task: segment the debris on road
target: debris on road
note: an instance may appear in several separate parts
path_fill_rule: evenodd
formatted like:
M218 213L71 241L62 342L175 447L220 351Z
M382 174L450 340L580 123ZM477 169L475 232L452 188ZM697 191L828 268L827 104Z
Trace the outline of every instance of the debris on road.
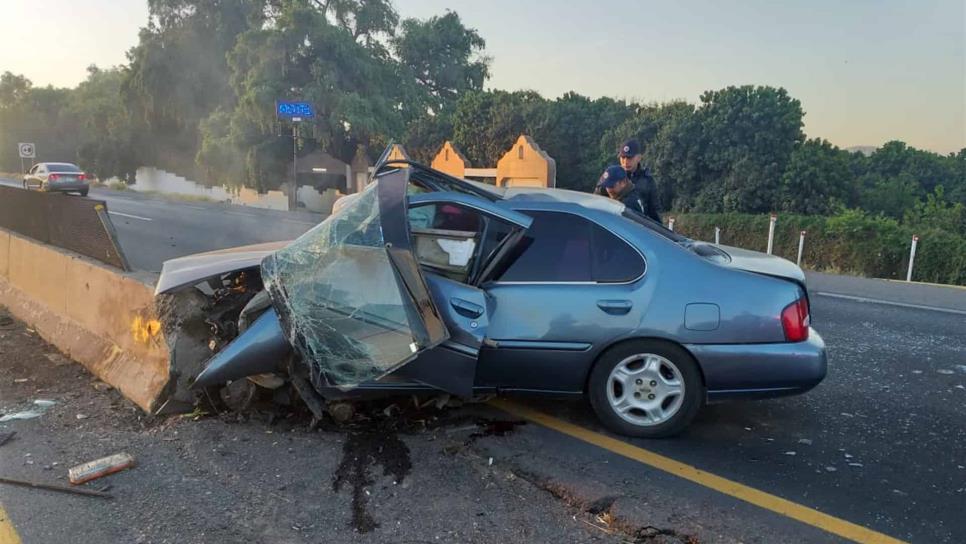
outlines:
M76 494L80 495L110 499L112 495L103 492L80 488L62 486L50 484L26 481L0 477L0 483L4 484L41 489L52 491Z
M48 408L56 404L56 402L51 400L38 399L33 401L34 408L10 414L6 414L0 417L0 422L4 422L16 420L25 420L37 418L47 411Z
M803 438L798 440L798 443L806 445L812 445L812 440L805 438Z
M133 467L135 463L134 457L127 453L119 453L75 466L69 469L68 473L70 483L76 485L89 481Z

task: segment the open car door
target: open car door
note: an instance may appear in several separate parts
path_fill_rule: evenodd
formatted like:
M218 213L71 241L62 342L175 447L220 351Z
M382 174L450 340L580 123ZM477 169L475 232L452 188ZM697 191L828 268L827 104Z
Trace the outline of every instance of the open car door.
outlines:
M485 338L477 329L486 323L486 303L483 293L470 284L441 277L428 282L422 273L410 229L407 196L412 169L388 169L377 174L373 183L332 216L262 262L262 276L286 336L310 372L311 381L317 389L337 387L343 390L385 377L444 344L450 347L441 354L462 353L462 360L436 356L421 357L408 377L435 387L463 395L471 393L478 350ZM466 197L462 205L474 205L507 215L514 225L506 236L519 240L531 221L527 216L498 208L478 195L455 195L456 200ZM473 247L474 269L480 273L494 261L507 254L507 246L514 241L504 236L503 243L487 256L482 256L482 246ZM446 183L469 184L450 177Z
M499 206L488 200L472 194L449 191L409 195L408 200L411 231L416 256L431 294L450 333L450 338L438 346L419 354L415 360L395 372L395 377L418 382L461 396L471 396L480 349L486 341L492 305L488 296L478 285L496 265L508 257L511 248L520 242L533 220L528 216Z

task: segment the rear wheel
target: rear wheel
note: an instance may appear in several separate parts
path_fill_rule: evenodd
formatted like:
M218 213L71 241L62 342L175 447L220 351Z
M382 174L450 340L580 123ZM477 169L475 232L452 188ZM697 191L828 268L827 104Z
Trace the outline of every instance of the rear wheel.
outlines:
M86 197L88 194L89 190L87 189L80 191L80 193L79 193L81 197Z
M697 362L683 348L669 343L641 340L619 345L604 354L591 372L588 395L591 404L603 424L613 431L630 436L652 438L668 437L679 433L689 425L703 404L705 392Z

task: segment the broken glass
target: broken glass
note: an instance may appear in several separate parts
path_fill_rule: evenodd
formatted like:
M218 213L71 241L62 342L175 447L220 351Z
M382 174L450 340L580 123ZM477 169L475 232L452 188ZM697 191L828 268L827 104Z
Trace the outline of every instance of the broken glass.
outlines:
M366 188L357 198L291 244L266 259L262 265L263 277L290 341L310 370L313 383L318 387L330 385L345 389L386 375L415 357L420 350L427 348L425 326L390 257L383 231L377 180Z

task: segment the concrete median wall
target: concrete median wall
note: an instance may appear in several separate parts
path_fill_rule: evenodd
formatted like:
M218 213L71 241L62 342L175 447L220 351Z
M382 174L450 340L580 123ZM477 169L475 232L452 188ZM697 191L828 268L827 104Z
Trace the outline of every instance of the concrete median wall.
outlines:
M76 255L0 229L0 303L32 327L45 339L148 412L155 412L163 401L170 381L169 352L155 311L152 278L135 276Z

